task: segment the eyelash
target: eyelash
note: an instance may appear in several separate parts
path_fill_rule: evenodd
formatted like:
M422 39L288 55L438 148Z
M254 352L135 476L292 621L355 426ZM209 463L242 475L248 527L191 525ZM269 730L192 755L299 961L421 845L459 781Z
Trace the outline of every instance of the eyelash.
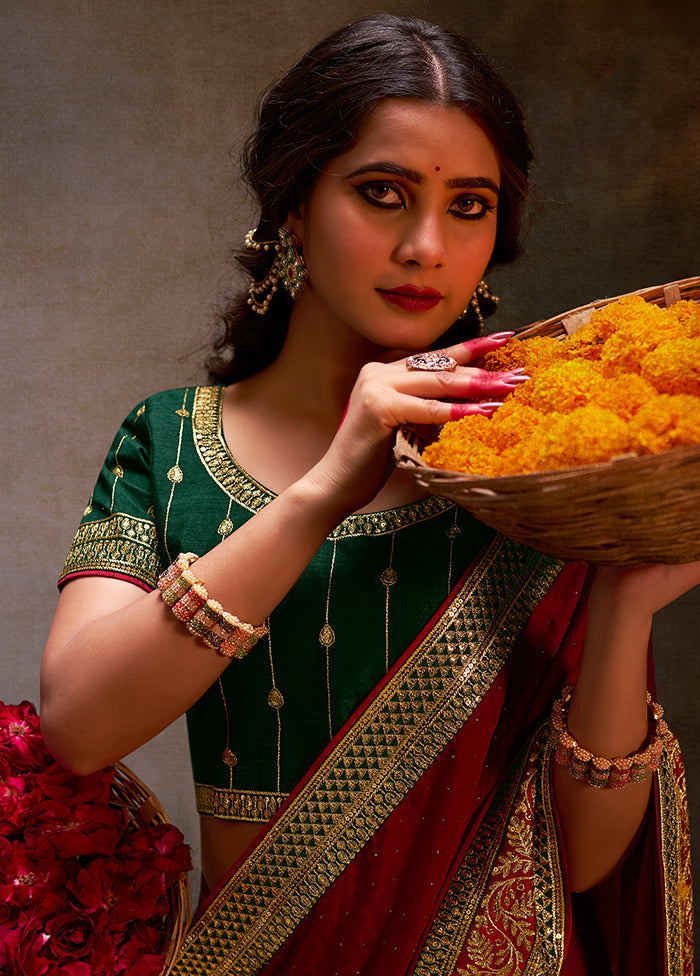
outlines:
M388 181L375 180L360 184L355 188L361 197L372 206L380 209L395 210L400 209L404 206L403 195L399 187ZM471 195L465 195L455 202L463 201L478 205L481 209L476 213L465 213L451 208L450 212L460 220L480 220L495 209L495 205L491 205L482 197ZM394 193L399 197L401 202L385 203L372 195L378 190L388 190Z

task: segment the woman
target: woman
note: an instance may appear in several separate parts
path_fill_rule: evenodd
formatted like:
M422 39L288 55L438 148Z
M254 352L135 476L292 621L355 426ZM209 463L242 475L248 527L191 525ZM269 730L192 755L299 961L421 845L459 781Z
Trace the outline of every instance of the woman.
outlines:
M262 213L240 256L253 284L223 315L227 328L209 368L221 385L161 393L135 408L116 437L62 574L62 591L42 669L42 723L49 746L69 768L85 773L126 755L187 710L202 837L204 880L213 893L193 928L174 972L432 973L525 972L683 971L688 934L681 769L676 746L667 742L658 776L646 768L625 789L595 789L552 760L545 723L566 682L576 683L566 719L571 735L602 759L637 754L660 727L647 708L648 648L652 613L700 581L700 565L597 571L559 563L495 535L442 498L424 497L390 461L394 430L403 423L439 423L470 413L490 414L524 376L479 370L479 357L508 341L508 333L478 338L475 326L486 268L515 258L531 153L518 104L481 56L464 41L423 22L378 15L341 30L313 49L268 94L247 153L248 176ZM424 356L436 346L446 358Z

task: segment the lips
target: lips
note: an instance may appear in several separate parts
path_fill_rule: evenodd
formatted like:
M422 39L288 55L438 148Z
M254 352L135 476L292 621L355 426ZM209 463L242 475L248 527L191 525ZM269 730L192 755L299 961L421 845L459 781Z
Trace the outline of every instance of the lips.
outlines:
M436 306L443 299L441 293L431 288L420 288L414 285L409 284L400 287L387 289L377 289L380 295L389 302L405 310L412 311L426 311Z

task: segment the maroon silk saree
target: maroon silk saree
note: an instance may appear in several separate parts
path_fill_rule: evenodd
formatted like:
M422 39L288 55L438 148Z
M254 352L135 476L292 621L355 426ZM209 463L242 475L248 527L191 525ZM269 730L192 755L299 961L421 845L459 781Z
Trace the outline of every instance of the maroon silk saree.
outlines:
M675 742L667 748L646 827L633 854L614 878L585 896L569 896L550 779L551 752L544 724L552 701L576 672L585 623L586 567L562 564L497 536L427 627L339 734L292 794L262 836L211 897L193 926L172 970L173 974L262 974L266 976L478 976L485 974L657 974L689 976L692 968L689 847L682 767Z

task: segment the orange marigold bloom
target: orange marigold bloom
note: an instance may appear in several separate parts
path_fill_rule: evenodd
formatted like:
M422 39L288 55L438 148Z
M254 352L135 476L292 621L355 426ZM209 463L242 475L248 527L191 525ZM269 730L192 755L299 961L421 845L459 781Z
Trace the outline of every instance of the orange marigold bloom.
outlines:
M506 454L507 468L518 460L518 470L522 472L550 470L606 461L613 457L629 452L632 440L628 424L609 410L590 403L563 414L551 414L544 417L540 426L521 442L517 449L511 448Z
M593 400L604 386L606 381L597 363L581 359L571 359L555 363L536 373L530 382L523 385L514 393L514 397L520 402L541 411L556 411L564 413Z
M492 371L503 371L523 367L525 362L526 342L513 337L505 345L484 355L479 362L479 366Z
M607 408L626 420L631 420L637 413L642 406L657 395L656 389L646 380L634 373L626 373L619 376L607 377L605 383L596 394L596 403L600 406Z
M682 334L690 336L700 336L700 303L688 300L683 300L674 304L669 308L668 313L671 316L678 322Z
M533 407L520 403L515 397L510 396L487 423L486 434L488 441L493 447L496 452L505 452L508 448L519 445L521 441L535 430L542 423L543 417L542 413Z
M475 474L486 476L498 475L502 473L503 465L501 459L492 446L487 445L490 435L490 420L486 417L478 415L466 417L446 423L442 429L438 440L426 446L422 456L427 465L450 470L468 471Z
M685 394L671 395L660 394L641 408L630 425L630 429L639 442L641 449L640 453L658 453L673 447L684 446L700 443L700 397Z
M640 366L641 376L654 386L659 392L668 394L685 393L700 396L700 337L682 337L662 342L642 359Z

